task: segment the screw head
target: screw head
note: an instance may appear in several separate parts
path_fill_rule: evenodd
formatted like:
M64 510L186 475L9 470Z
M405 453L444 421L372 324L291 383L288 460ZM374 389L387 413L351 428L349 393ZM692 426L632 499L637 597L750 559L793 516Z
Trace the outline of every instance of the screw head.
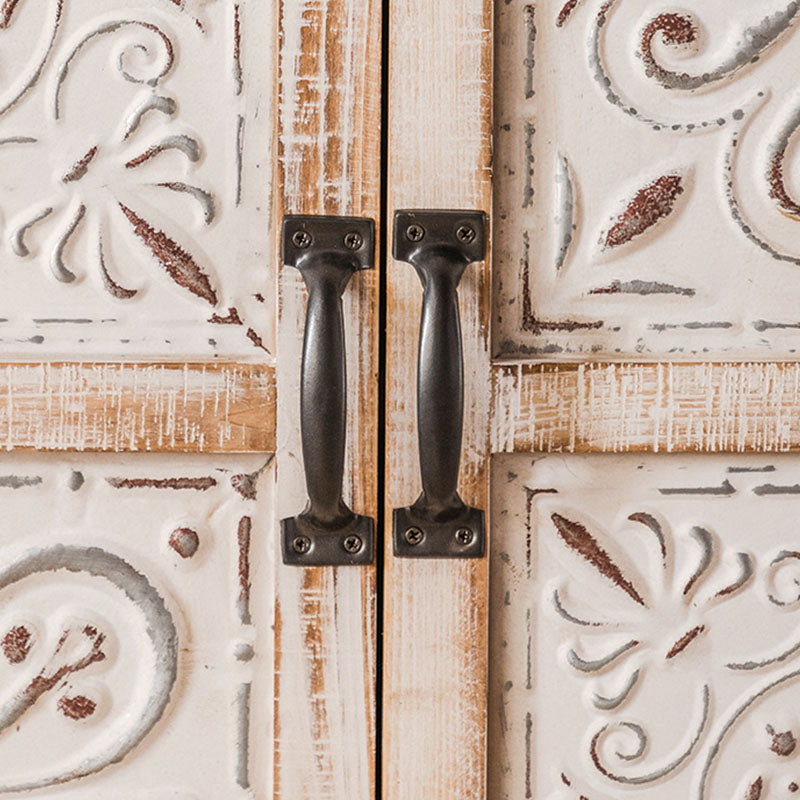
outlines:
M404 538L407 543L412 546L415 546L421 543L424 538L424 534L422 530L417 527L409 527L404 534Z
M347 233L344 238L344 245L351 250L359 250L363 244L363 237L357 232L353 231Z
M304 249L309 247L312 241L311 234L303 230L297 230L292 237L292 242L296 247Z
M420 224L413 223L406 228L406 236L410 241L417 242L421 241L425 234L424 228Z
M476 238L476 232L472 226L465 224L458 227L456 231L456 236L459 241L466 244L470 243Z
M360 537L356 535L349 535L344 539L343 546L346 552L353 554L357 553L363 548L363 543Z
M472 543L474 539L474 535L472 531L468 528L461 527L457 530L455 534L456 539L459 544L463 546L466 546Z
M308 553L311 548L311 541L307 536L299 535L294 538L292 542L292 548L296 553L301 554Z

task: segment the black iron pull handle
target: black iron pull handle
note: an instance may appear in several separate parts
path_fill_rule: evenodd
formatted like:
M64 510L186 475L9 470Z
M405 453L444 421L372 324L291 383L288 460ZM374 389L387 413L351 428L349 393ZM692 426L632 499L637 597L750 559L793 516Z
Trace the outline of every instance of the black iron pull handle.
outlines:
M467 265L486 258L486 216L480 211L438 211L399 211L395 213L393 255L396 260L408 262L415 268L423 287L417 378L417 411L419 456L422 492L411 506L394 510L393 552L398 556L429 557L482 557L485 551L484 515L482 510L466 506L457 490L461 452L464 404L463 358L457 288Z
M372 563L374 550L373 519L355 514L345 503L342 494L345 460L346 432L346 365L342 296L354 272L372 267L374 248L374 223L367 218L292 215L284 217L282 236L282 259L285 264L300 269L308 292L301 373L300 412L302 449L308 500L305 510L296 516L282 520L282 546L284 563L305 566L330 566Z

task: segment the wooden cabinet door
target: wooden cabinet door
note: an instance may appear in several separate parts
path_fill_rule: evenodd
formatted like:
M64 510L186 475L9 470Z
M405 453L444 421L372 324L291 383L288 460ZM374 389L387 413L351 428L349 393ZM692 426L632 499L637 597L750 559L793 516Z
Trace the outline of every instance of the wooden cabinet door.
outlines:
M283 213L378 217L380 12L375 2L272 4L248 0L132 0L12 2L0 8L0 237L2 382L0 491L3 507L0 534L0 794L10 797L95 798L372 798L375 780L375 567L295 567L282 564L278 521L303 511L306 496L300 448L298 391L306 293L297 269L279 266L279 232ZM355 274L344 294L348 384L348 441L344 498L359 513L376 518L377 334L378 268Z
M468 266L459 288L466 397L460 492L488 514L491 574L485 560L414 560L385 553L384 794L389 797L556 798L560 800L688 797L704 799L791 797L800 785L796 756L798 677L795 510L798 433L796 286L798 282L796 155L797 99L792 77L798 56L797 3L708 3L690 7L644 2L481 0L413 1L392 4L388 209L424 208L491 209L491 253L486 263ZM421 289L409 265L388 261L386 512L413 501L419 487L413 393Z

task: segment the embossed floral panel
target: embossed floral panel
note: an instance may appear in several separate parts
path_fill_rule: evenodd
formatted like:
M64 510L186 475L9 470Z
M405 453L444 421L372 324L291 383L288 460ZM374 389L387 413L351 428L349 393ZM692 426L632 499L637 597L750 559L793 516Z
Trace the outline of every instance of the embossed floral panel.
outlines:
M507 456L494 461L492 610L491 797L545 800L676 800L761 800L793 797L800 783L800 555L797 544L800 513L800 460L795 457L635 456Z
M792 356L800 347L800 316L796 300L800 290L800 95L796 86L800 53L800 3L780 0L669 3L649 0L507 0L497 3L495 249L495 351L500 354L570 358L577 355L691 358Z
M0 790L2 797L36 797L90 800L147 800L270 797L272 662L271 628L270 481L263 457L51 457L4 457L0 460Z
M273 349L274 271L269 248L272 107L271 4L246 0L90 0L6 0L0 8L0 342L4 356L71 357L98 355L265 357Z

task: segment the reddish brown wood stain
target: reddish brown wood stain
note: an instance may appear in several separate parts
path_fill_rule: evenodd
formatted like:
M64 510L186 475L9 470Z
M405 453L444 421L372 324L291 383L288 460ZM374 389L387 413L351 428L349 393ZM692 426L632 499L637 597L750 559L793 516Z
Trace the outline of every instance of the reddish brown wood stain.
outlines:
M20 1L18 0L5 0L0 7L0 29L8 27L15 9Z
M763 786L762 778L759 776L749 787L745 795L744 800L757 800L761 797Z
M184 559L191 558L197 552L199 545L199 536L194 530L185 527L181 527L174 530L171 534L169 540L170 547Z
M231 478L231 486L244 498L250 500L257 500L257 490L256 481L258 473L248 473L234 474Z
M778 202L780 208L783 212L792 217L800 218L800 205L793 200L789 194L784 181L783 165L786 151L782 149L775 152L771 158L768 172L769 192L770 197Z
M602 327L603 321L582 322L575 320L544 321L537 318L534 313L533 309L530 276L530 265L527 251L522 263L522 325L523 329L534 334L538 335L545 331L562 331L569 332L580 329L596 329Z
M174 489L178 490L189 489L203 491L217 485L217 481L213 477L193 478L169 478L165 479L131 478L112 477L105 480L113 487L126 489L143 488Z
M98 147L94 146L81 158L75 164L64 176L61 180L65 183L76 181L83 177L86 173L89 165L94 158L98 151Z
M90 699L82 695L72 697L63 697L58 700L58 709L67 717L74 720L81 720L89 717L96 711L96 703Z
M791 731L788 731L776 733L772 725L767 725L767 732L772 738L770 746L770 750L780 756L787 757L793 753L796 747L797 742Z
M226 325L242 325L243 323L236 307L229 307L227 316L221 316L215 313L208 320L210 323Z
M605 247L616 247L629 242L667 216L673 211L676 198L683 192L682 177L678 175L664 175L637 192L624 211L617 218L605 237L604 243Z
M106 636L91 626L87 626L83 629L83 633L91 642L91 648L88 654L72 663L64 664L48 676L46 666L31 682L22 693L31 705L35 703L38 698L58 685L67 675L76 673L95 663L105 660L106 656L101 648ZM62 633L54 652L54 656L58 655L71 632L69 629Z
M644 601L630 581L626 579L618 567L585 527L558 514L554 513L551 518L563 540L571 548L580 554L602 574L622 589L637 603L644 606Z
M556 22L557 27L562 27L574 10L577 5L577 0L568 0L558 14Z
M184 287L194 294L206 300L214 306L217 301L217 297L207 277L200 269L189 254L162 232L155 229L124 204L118 203L121 209L133 227L136 234L151 251L175 282Z
M671 659L680 653L701 633L705 630L705 625L697 626L686 633L675 643L666 655L666 659Z
M32 636L29 630L23 625L12 627L5 635L0 645L7 660L13 664L19 664L25 660L30 651L32 643Z
M249 623L249 611L251 584L250 577L250 552L252 521L249 516L243 516L239 522L237 536L239 553L238 564L239 590L239 604L243 611L243 616Z
M252 328L248 328L246 332L247 337L256 347L261 349L268 353L269 353L268 348L263 344L263 340L261 338Z
M241 92L242 88L241 48L241 32L240 9L239 4L234 4L234 51L233 55L234 61L234 76L237 86L237 95Z
M679 45L693 43L697 37L697 29L690 18L674 13L663 13L654 18L642 31L640 56L644 62L647 76L651 77L658 72L659 68L652 53L652 41L655 35L660 32L665 43L669 45Z

